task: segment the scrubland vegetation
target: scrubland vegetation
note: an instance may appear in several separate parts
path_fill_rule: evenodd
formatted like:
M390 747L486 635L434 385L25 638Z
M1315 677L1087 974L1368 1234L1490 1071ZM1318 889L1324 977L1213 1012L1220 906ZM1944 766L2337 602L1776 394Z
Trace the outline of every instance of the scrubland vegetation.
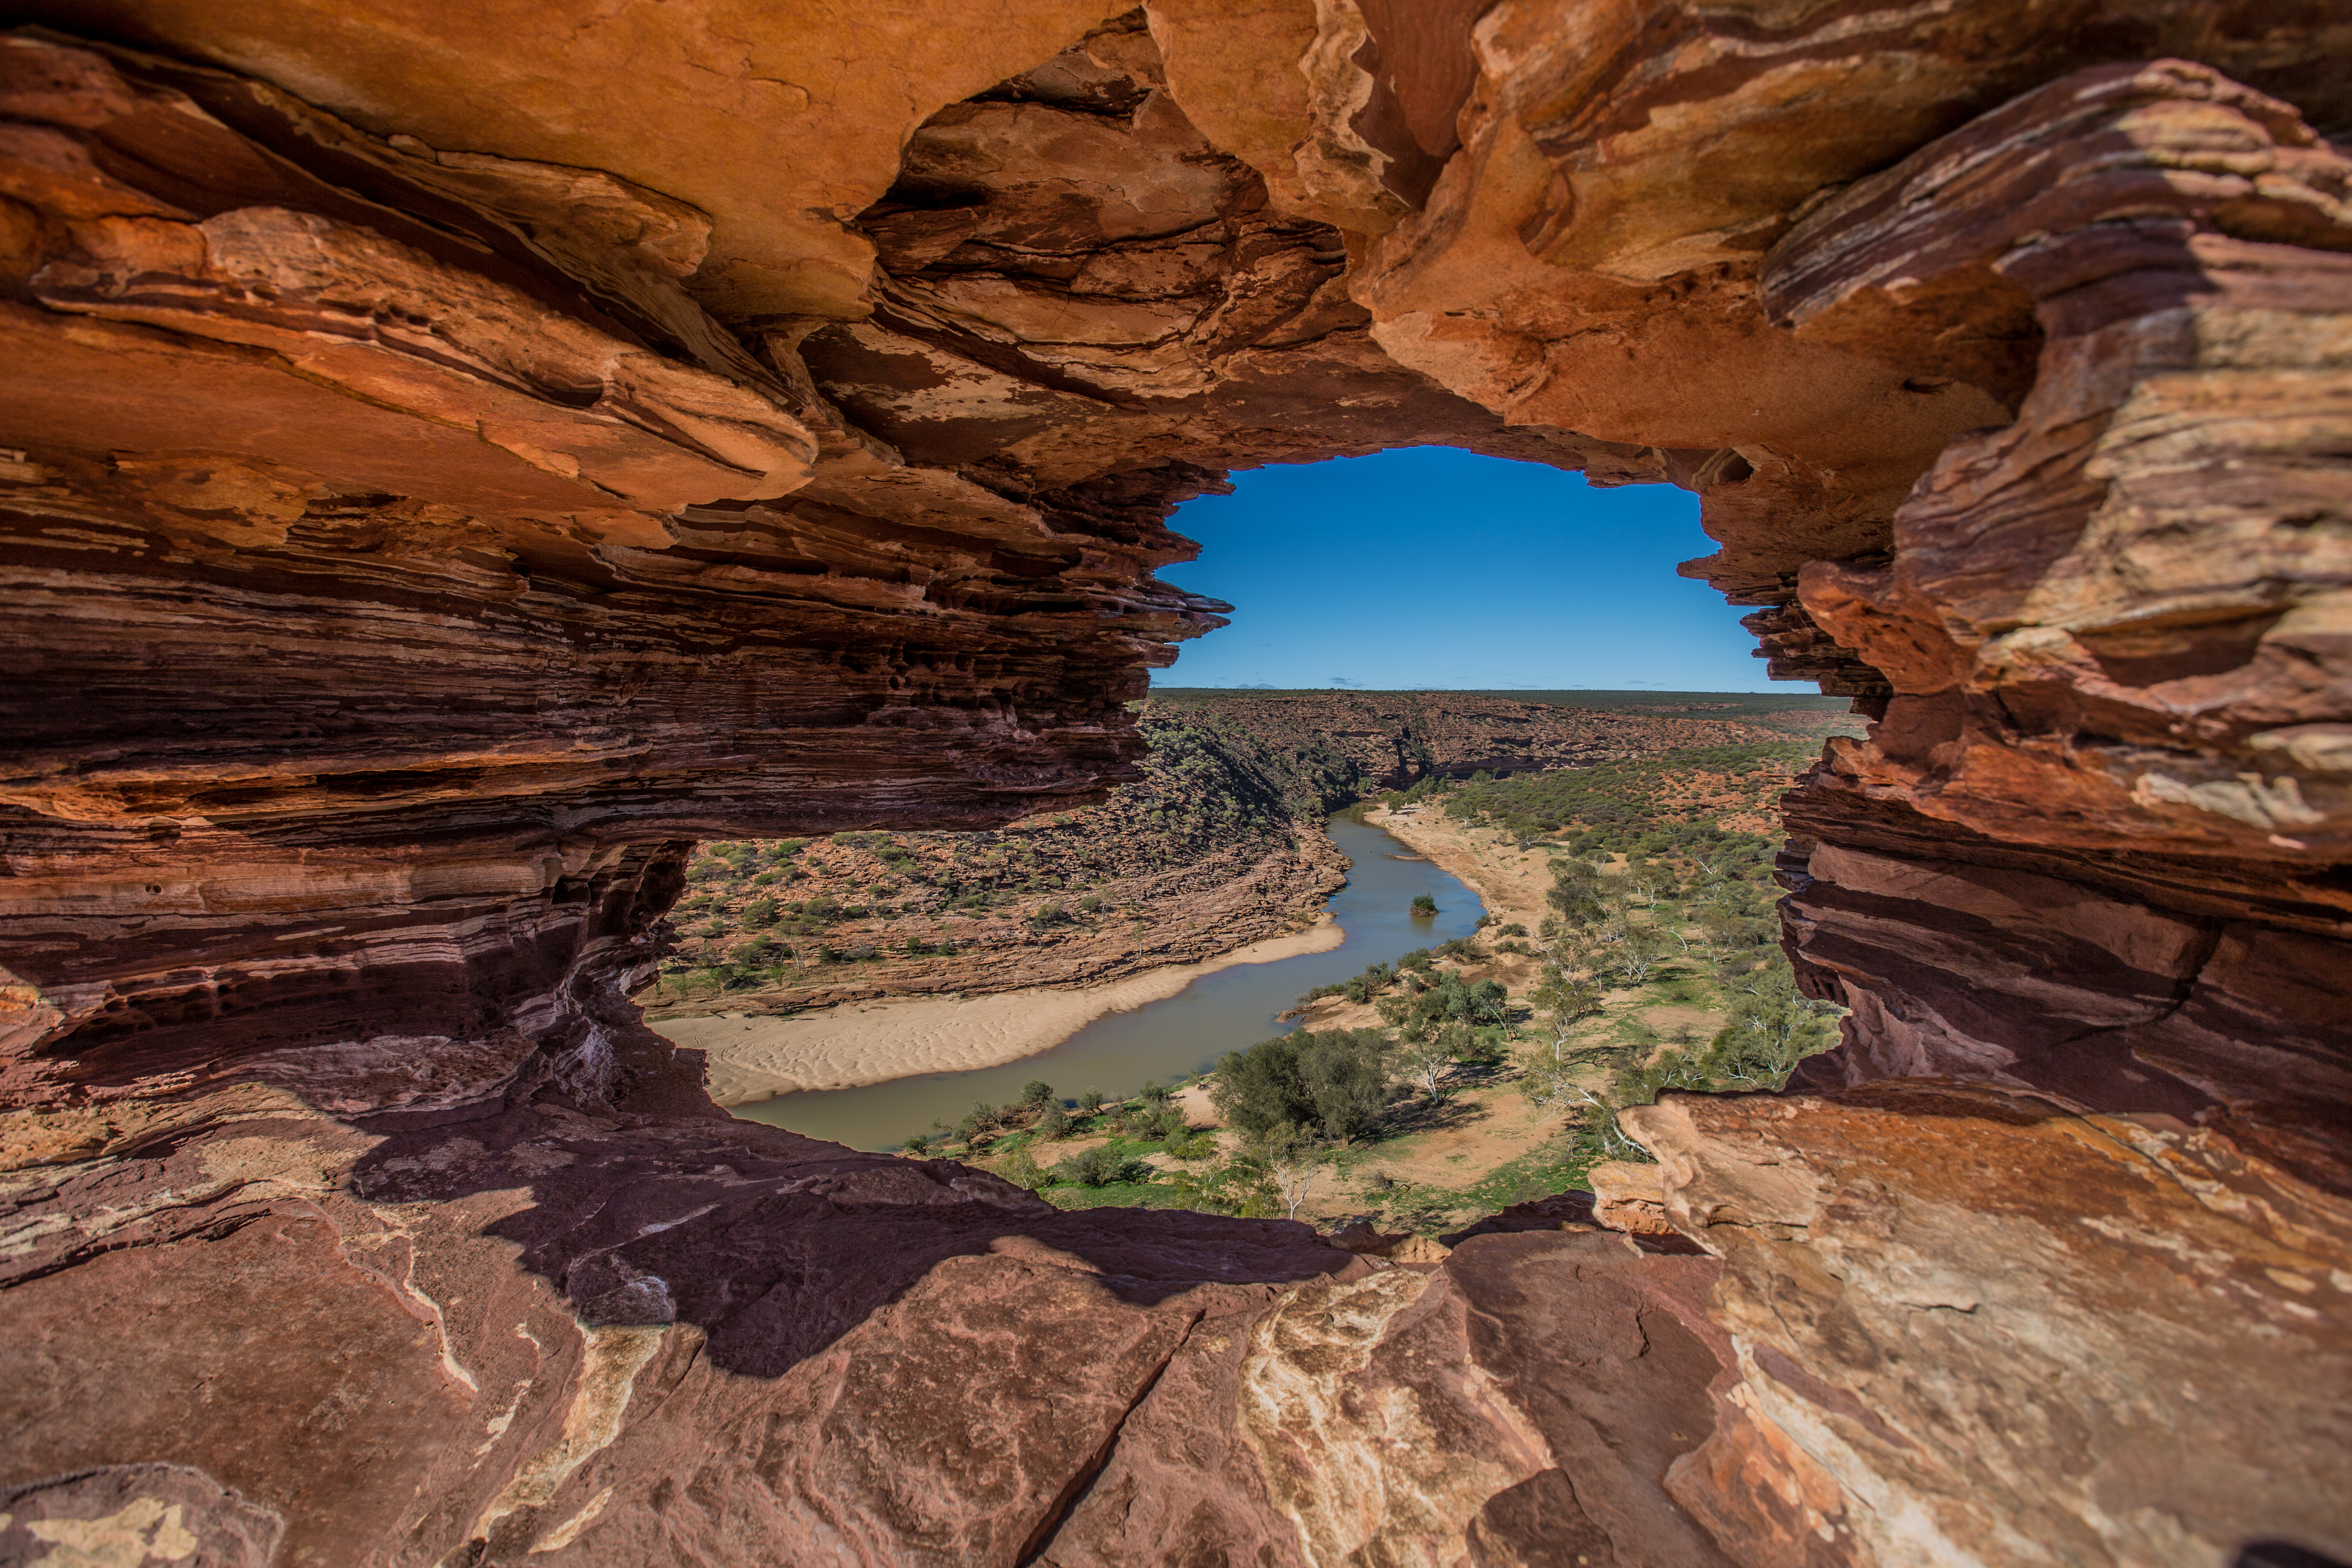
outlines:
M1187 1116L1171 1089L1154 1085L1111 1102L1094 1095L1067 1104L1042 1083L1018 1106L976 1106L958 1127L937 1126L908 1149L978 1160L1065 1207L1122 1204L1279 1215L1342 1199L1382 1223L1432 1232L1471 1213L1580 1184L1582 1169L1601 1158L1648 1158L1616 1128L1615 1111L1670 1090L1776 1089L1802 1057L1834 1042L1836 1009L1801 996L1779 945L1770 862L1776 840L1750 828L1809 755L1809 747L1703 747L1638 761L1397 792L1391 803L1434 805L1453 823L1543 858L1549 878L1537 925L1490 921L1477 937L1408 952L1299 999L1305 1026L1223 1058ZM1465 1181L1396 1178L1418 1143L1475 1114L1517 1128L1517 1152ZM1316 1016L1335 1009L1363 1023L1325 1027Z
M842 832L826 838L706 843L688 868L688 892L672 916L681 939L646 1003L656 1005L758 992L778 994L789 1005L793 990L887 981L894 971L936 971L930 960L1100 937L1150 919L1156 902L1181 901L1201 882L1293 856L1333 798L1315 747L1276 748L1209 713L1190 713L1176 721L1147 716L1140 727L1150 747L1143 777L1097 807L1041 814L995 832ZM1303 922L1318 885L1302 861L1293 879Z

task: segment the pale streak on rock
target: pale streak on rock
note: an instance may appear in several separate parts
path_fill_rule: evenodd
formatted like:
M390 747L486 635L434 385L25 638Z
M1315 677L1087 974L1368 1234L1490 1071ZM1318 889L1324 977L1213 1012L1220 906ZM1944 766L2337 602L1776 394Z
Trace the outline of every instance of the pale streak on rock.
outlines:
M520 1510L545 1506L576 1468L617 1439L639 1373L660 1350L667 1326L579 1325L583 1354L558 1441L526 1460L474 1521L470 1535L484 1539L501 1520ZM598 1510L593 1504L564 1527L576 1533Z
M1767 1415L1840 1481L1852 1523L1885 1563L2041 1563L2095 1550L2124 1562L2214 1559L2267 1531L2325 1539L2341 1521L2325 1479L2333 1444L2248 1465L2237 1458L2266 1430L2342 1431L2330 1390L2352 1372L2352 1299L2304 1287L2347 1261L2345 1205L2241 1157L2200 1171L2200 1139L2153 1119L2076 1117L2031 1099L1971 1086L1912 1081L1815 1099L1671 1097L1622 1120L1661 1158L1667 1215L1726 1263L1716 1309L1738 1342L1745 1384ZM2154 1436L2194 1426L2216 1444L2192 1457ZM2226 1339L2210 1334L2216 1321L2244 1325Z
M1368 1384L1362 1377L1392 1321L1413 1307L1432 1286L1431 1275L1387 1268L1350 1283L1303 1286L1258 1321L1242 1375L1241 1431L1255 1452L1269 1496L1299 1530L1299 1548L1312 1563L1382 1560L1454 1561L1466 1547L1465 1529L1479 1502L1551 1463L1548 1447L1487 1382L1473 1375L1461 1392L1527 1447L1511 1467L1488 1457L1447 1451L1420 1411L1418 1391L1396 1383Z

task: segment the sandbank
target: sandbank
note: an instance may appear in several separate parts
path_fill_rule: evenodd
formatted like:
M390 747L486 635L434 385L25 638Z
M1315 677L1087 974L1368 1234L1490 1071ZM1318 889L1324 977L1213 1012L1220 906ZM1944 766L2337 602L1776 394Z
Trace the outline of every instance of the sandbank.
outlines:
M1174 995L1197 978L1234 965L1265 963L1335 949L1345 940L1340 926L1328 915L1303 931L1267 938L1202 963L1154 968L1097 986L1031 988L968 997L938 996L851 1003L787 1017L724 1014L648 1019L650 1026L678 1045L707 1052L709 1092L719 1105L731 1107L794 1092L856 1088L929 1073L979 1069L1018 1060L1055 1047L1097 1017Z
M1482 847L1465 828L1433 811L1396 813L1381 808L1367 814L1366 823L1390 833L1470 889L1497 922L1518 921L1530 924L1539 921L1545 910L1544 891L1549 882L1549 858L1543 851L1508 852L1499 841Z

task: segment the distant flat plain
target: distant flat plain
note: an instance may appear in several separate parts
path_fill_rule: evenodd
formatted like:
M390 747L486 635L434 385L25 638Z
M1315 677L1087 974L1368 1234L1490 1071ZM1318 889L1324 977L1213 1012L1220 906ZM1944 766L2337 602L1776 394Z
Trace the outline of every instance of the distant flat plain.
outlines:
M1719 692L1646 690L1471 689L1440 688L1418 689L1307 688L1289 689L1246 687L1198 688L1154 686L1150 696L1162 700L1211 700L1238 696L1263 697L1351 695L1389 696L1410 694L1474 696L1599 710L1637 710L1694 712L1704 716L1729 718L1801 710L1843 713L1850 710L1851 698L1827 697L1810 691L1771 692Z

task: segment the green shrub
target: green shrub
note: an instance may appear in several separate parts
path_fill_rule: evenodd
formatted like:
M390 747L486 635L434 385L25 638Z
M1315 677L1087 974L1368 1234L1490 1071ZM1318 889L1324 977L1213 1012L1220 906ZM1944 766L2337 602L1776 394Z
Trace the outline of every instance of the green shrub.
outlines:
M1045 1170L1042 1169L1024 1148L1006 1157L996 1168L996 1173L1009 1182L1026 1190L1034 1191L1052 1184L1053 1178Z
M1399 1024L1414 1026L1448 1023L1472 1026L1495 1026L1507 1022L1509 1015L1507 992L1495 980L1465 981L1458 972L1443 971L1436 984L1403 1003L1401 1008L1394 1004L1383 1004Z
M1145 1111L1135 1119L1135 1130L1138 1135L1148 1141L1170 1143L1182 1141L1188 1130L1183 1111L1169 1105L1155 1112Z
M1353 1138L1372 1127L1391 1100L1388 1037L1377 1029L1303 1031L1270 1039L1223 1058L1210 1094L1225 1122L1252 1136L1261 1136L1286 1123L1318 1126L1328 1138Z
M1107 1145L1087 1150L1055 1163L1052 1173L1055 1180L1077 1185L1097 1186L1150 1180L1152 1173L1150 1167L1139 1159L1121 1154Z
M1414 896L1412 904L1412 914L1418 918L1433 917L1438 912L1438 907L1433 898L1426 893Z
M1023 1087L1021 1101L1024 1106L1031 1108L1042 1108L1054 1102L1056 1098L1051 1086L1042 1080L1031 1080Z

